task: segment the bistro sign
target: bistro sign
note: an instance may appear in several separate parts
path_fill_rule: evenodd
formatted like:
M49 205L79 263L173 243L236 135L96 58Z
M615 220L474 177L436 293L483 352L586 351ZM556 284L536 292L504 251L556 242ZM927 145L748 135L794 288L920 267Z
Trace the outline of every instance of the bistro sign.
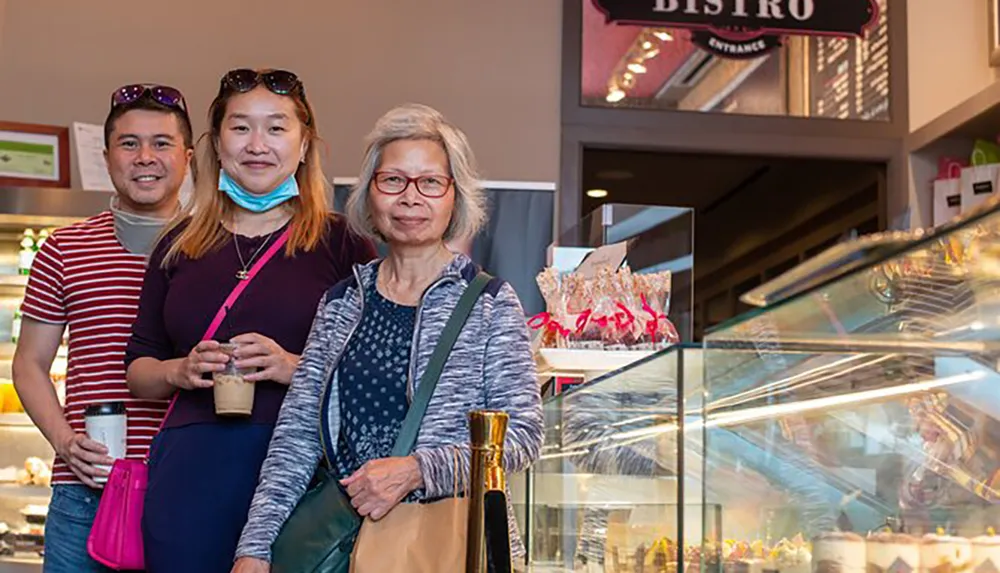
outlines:
M879 8L876 0L593 0L594 4L605 16L607 21L625 25L634 25L687 28L692 30L692 42L701 48L727 58L747 58L758 57L780 46L782 35L863 36L864 32L879 20Z

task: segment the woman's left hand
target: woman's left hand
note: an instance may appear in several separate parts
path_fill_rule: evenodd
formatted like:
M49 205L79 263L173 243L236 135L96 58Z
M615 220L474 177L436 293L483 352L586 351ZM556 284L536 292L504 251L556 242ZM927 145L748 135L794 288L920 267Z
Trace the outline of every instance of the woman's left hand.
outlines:
M353 505L362 517L367 516L374 520L379 520L411 492L423 486L423 478L416 458L409 456L378 459L368 462L350 476L340 482L346 487Z
M292 378L299 361L299 356L287 352L271 339L256 333L250 333L237 336L230 341L237 345L236 353L236 368L259 368L259 371L245 376L246 380L255 382L268 380L287 385L291 383Z

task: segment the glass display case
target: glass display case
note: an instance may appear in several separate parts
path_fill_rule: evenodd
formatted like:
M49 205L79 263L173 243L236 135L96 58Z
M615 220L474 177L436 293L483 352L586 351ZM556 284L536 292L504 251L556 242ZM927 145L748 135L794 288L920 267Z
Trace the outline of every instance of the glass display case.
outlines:
M815 571L988 572L1000 570L1000 537L993 534L1000 521L1000 213L995 209L900 245L830 280L813 283L712 331L704 340L704 395L700 428L690 423L687 431L699 433L705 447L687 449L685 466L701 466L704 504L720 508L721 521L702 533L706 570L795 573ZM836 269L846 260L866 257L867 244L860 242L823 253L814 268Z
M13 386L11 368L21 322L19 310L35 255L52 230L97 213L107 207L109 194L63 189L24 188L0 188L0 573L41 572L45 521L51 492L50 483L54 451L26 414ZM64 383L67 370L66 346L59 349L51 371L52 380L61 403L65 401Z
M7 223L0 222L0 446L0 572L40 570L45 519L51 491L49 487L54 451L25 413L13 385L11 367L20 328L20 307L34 255L52 228L27 221L12 221ZM52 377L59 400L64 401L64 385L66 370L66 354L64 345L58 352L52 371Z
M512 493L533 571L676 571L684 554L677 547L692 546L697 552L704 524L711 531L719 516L701 503L700 467L686 468L683 449L700 450L700 432L685 432L685 424L699 424L702 408L701 349L681 345L668 348L545 401L545 438L542 456L529 473L511 477Z
M698 347L683 345L662 350L545 402L546 434L542 458L526 476L515 477L519 517L534 571L720 571L747 573L810 573L814 571L996 573L1000 566L1000 400L1000 208L994 206L934 233L867 237L832 249L749 297L764 306L712 330Z

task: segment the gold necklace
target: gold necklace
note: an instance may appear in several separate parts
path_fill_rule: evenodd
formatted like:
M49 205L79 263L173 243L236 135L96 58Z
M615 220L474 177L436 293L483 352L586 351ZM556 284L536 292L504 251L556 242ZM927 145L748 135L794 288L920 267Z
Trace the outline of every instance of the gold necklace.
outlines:
M266 246L277 229L268 234L264 241L262 243L247 262L244 262L238 243L236 227L234 223L234 231L232 232L235 249L242 268L236 274L236 278L239 280L247 280L249 276L248 268Z

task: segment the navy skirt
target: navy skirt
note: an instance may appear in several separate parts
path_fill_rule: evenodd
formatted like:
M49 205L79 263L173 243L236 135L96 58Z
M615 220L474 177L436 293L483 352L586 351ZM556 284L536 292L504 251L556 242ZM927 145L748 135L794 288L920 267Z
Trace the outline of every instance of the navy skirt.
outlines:
M143 515L143 531L146 571L150 573L228 573L232 569L236 546L244 526L274 426L237 422L214 424L196 424L163 430L154 440L149 459L149 480Z

